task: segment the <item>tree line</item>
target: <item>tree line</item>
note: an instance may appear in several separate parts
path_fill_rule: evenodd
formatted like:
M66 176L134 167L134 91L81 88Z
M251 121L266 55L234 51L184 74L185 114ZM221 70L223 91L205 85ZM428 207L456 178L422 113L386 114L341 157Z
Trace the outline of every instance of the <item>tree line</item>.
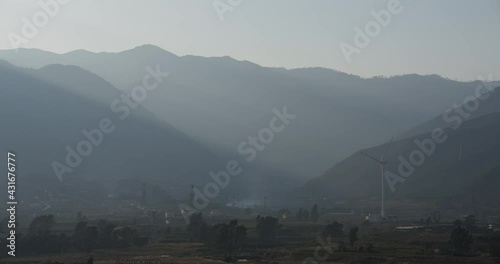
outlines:
M51 253L61 253L77 251L84 252L89 252L95 249L126 248L132 245L142 247L148 243L148 237L140 236L134 228L127 226L118 226L106 220L102 219L93 225L86 221L79 221L75 226L71 236L64 233L57 234L52 230L56 223L53 214L39 216L33 219L28 228L26 234L20 234L17 238L21 254L25 255Z

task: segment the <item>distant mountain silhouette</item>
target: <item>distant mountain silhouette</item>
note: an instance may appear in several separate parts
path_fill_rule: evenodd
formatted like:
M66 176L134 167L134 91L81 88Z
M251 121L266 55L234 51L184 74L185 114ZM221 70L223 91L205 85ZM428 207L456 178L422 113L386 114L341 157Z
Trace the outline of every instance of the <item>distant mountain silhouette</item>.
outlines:
M462 123L456 130L450 126L444 130L448 139L443 143L437 144L434 152L430 155L425 155L425 159L421 166L412 164L409 157L412 152L421 149L415 144L415 140L423 141L432 138L431 133L426 133L393 142L385 158L389 162L386 166L386 170L398 176L402 176L405 181L396 183L394 193L390 189L389 184L385 184L387 197L400 199L415 198L429 199L434 198L457 197L466 194L473 194L485 201L496 202L500 197L497 190L500 186L500 151L500 113L491 113ZM298 193L318 197L327 197L339 199L366 199L372 197L380 197L380 167L374 162L357 152L348 158L338 163L321 176L308 182ZM414 168L414 172L407 177L399 172L399 167L402 163L399 159L400 155ZM386 144L375 147L362 150L378 158L385 151ZM500 104L500 96L491 97L491 103ZM496 89L497 94L500 88Z
M31 189L44 188L51 190L57 186L81 182L85 180L98 182L97 188L106 187L111 188L119 178L137 178L168 190L170 194L179 197L185 196L191 183L204 184L207 180L207 173L221 164L217 158L203 146L161 120L141 106L130 110L130 115L124 120L119 119L118 114L111 111L110 105L113 100L119 98L123 93L101 78L76 66L50 65L37 70L20 68L11 65L4 61L0 61L0 94L0 120L3 125L0 140L2 148L17 152L20 178L24 182L22 194L29 194ZM60 185L51 165L54 160L66 165L65 158L68 152L65 148L69 146L75 151L79 142L88 139L81 133L84 129L88 131L99 127L99 123L102 118L109 118L113 123L115 130L104 136L101 144L93 147L92 153L88 156L70 173L63 174L63 181Z
M241 158L236 150L239 143L268 125L272 115L272 109L286 106L289 112L297 115L296 119L265 148L251 166L258 172L268 175L278 171L281 175L303 181L320 175L334 163L341 160L362 148L383 143L392 135L399 135L441 113L474 92L476 82L458 82L433 75L427 76L413 75L367 79L323 68L286 69L262 67L247 61L239 61L226 57L177 56L160 48L150 45L146 45L118 53L95 53L81 50L62 54L57 54L38 50L20 49L18 53L11 51L0 51L0 57L20 66L37 68L49 64L59 63L79 66L102 77L121 90L128 92L143 79L145 66L159 64L162 69L171 73L168 79L142 103L145 108L191 137L204 144L222 156L232 155L236 158Z
M483 99L478 98L476 101L478 102L476 110L472 111L468 111L463 105L465 101L456 102L458 106L450 106L449 110L457 112L462 110L467 113L467 120L473 119L489 114L493 113L500 112L500 94L498 94L498 91L493 90L493 92L485 94L486 97ZM444 112L429 120L410 129L399 135L399 138L411 137L414 136L432 131L434 128L439 127L444 128L453 126L456 122L449 122L447 116L447 112ZM493 89L496 85L500 85L497 82L481 84L478 81L477 85L483 87L477 91L485 92L489 89ZM470 105L470 109L474 109L474 102L471 102ZM472 97L476 95L471 94Z

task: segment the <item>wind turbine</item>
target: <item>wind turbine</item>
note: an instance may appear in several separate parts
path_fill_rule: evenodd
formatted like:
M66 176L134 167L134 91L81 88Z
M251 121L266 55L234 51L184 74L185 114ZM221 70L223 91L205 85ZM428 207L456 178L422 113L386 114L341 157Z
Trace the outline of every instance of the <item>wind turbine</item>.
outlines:
M33 197L42 204L46 206L47 207L45 207L40 210L45 211L46 211L46 210L51 208L50 204L47 203L41 200L40 200L38 196Z
M392 136L383 154L380 159L378 159L366 153L362 152L360 153L362 154L373 160L378 163L379 163L381 170L381 217L383 218L385 217L384 202L384 178L385 166L388 162L384 160L384 158L393 140Z

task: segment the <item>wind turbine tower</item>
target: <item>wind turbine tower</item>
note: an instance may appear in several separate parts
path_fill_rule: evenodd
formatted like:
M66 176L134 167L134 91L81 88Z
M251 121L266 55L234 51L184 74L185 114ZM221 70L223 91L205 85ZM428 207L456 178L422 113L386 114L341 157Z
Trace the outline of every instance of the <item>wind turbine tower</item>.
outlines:
M393 137L392 137L387 145L385 150L380 159L378 159L366 153L362 152L360 153L362 154L373 160L378 163L381 169L381 217L383 218L385 217L384 198L384 180L385 166L388 162L384 160L384 158L393 140Z

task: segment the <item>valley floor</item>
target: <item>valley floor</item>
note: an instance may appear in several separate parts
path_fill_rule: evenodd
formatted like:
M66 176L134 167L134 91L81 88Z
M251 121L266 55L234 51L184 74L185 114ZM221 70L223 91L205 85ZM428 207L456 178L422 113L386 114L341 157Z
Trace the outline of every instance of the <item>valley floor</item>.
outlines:
M240 263L360 263L405 263L409 264L428 263L500 263L500 259L492 258L487 243L482 242L481 234L474 234L474 249L473 256L465 257L454 256L447 250L450 233L444 230L432 231L428 229L424 230L396 231L394 226L388 224L365 226L360 226L359 239L354 246L341 250L336 248L340 242L348 243L348 235L332 238L329 244L322 244L318 242L318 236L325 223L283 222L277 237L277 244L272 247L258 246L255 237L255 230L250 221L242 221L248 228L248 239L238 257ZM60 263L86 263L91 255L95 264L134 263L119 261L146 260L160 260L161 264L172 263L224 263L221 258L199 243L187 243L188 239L186 232L180 231L163 238L159 238L155 241L141 248L133 247L127 249L95 250L88 253L77 253L51 254L38 256L7 258L1 259L0 263L43 263L47 264ZM367 252L366 248L369 244L373 245L373 252ZM326 259L319 262L318 257Z

